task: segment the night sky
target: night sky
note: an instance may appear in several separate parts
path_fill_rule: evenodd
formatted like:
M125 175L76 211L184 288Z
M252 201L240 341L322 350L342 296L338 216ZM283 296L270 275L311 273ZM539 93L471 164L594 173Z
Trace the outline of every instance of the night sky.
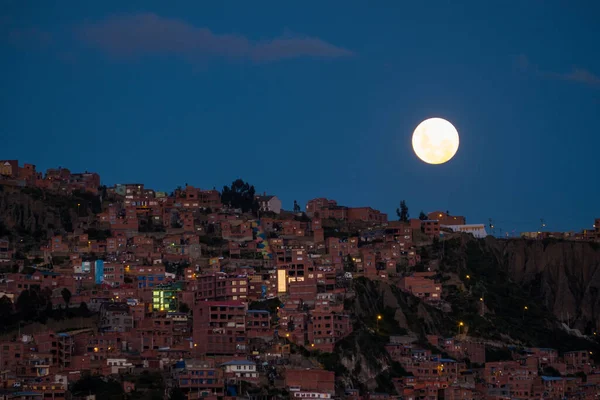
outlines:
M224 1L5 1L0 2L0 47L2 58L0 81L0 158L35 163L39 169L62 166L75 171L97 171L105 184L139 182L165 192L185 183L204 188L221 187L239 177L282 199L284 208L291 209L295 199L303 204L312 197L327 197L349 206L372 206L393 215L400 199L406 199L412 216L438 209L465 216L470 223L487 223L491 217L503 231L537 230L543 217L549 230L576 230L592 227L594 217L600 217L600 30L598 1L333 1L272 2ZM429 165L418 160L411 148L412 130L427 117L445 117L457 127L461 141L456 157L445 165Z

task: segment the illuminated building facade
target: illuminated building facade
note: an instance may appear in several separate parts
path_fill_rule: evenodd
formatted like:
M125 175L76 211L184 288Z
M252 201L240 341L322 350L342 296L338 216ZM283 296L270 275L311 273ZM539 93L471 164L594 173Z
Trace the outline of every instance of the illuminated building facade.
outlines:
M157 285L153 288L152 307L154 311L178 312L178 292L181 291L181 286L177 284L170 284L168 285Z

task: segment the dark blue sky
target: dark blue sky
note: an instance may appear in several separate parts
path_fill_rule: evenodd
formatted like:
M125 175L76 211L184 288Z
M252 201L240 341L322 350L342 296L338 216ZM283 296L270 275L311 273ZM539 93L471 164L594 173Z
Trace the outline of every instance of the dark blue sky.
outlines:
M99 172L105 184L140 182L163 191L187 183L204 188L220 187L241 176L259 190L278 195L289 210L295 198L303 204L310 198L325 196L349 206L369 205L392 214L401 199L406 199L412 214L440 209L467 216L468 222L487 222L490 217L505 231L536 230L542 217L550 229L564 230L589 228L599 215L600 179L598 160L600 145L600 4L596 1L435 1L427 2L301 1L294 7L280 1L251 2L77 1L4 1L0 9L0 46L2 57L0 109L1 132L0 159L16 158L44 169L58 166ZM445 165L427 165L417 159L411 148L412 131L421 120L435 116L449 119L459 130L461 145L455 158Z

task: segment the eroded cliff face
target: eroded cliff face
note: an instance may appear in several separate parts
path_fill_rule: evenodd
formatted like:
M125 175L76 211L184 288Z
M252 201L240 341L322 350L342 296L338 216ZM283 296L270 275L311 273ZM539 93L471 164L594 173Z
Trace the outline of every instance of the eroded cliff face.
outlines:
M595 329L600 326L600 245L591 242L514 240L501 243L504 262L504 266L515 281L526 286L538 286L547 307L558 319L565 322L570 318L570 326L582 331L590 325Z
M401 291L392 284L384 281L371 281L363 278L354 280L353 285L355 296L348 301L347 311L353 315L355 332L337 344L335 352L336 361L345 368L337 374L338 383L343 387L389 390L390 377L401 376L404 372L398 364L394 363L385 349L389 335L411 335L417 340L431 333L445 335L450 334L449 327L454 326L452 320L440 310L426 305L417 298ZM377 315L381 315L383 319L376 321Z
M45 239L55 231L62 231L66 229L72 229L71 221L76 219L76 212L66 197L54 196L50 199L41 191L3 187L0 191L0 221L4 230L8 232L13 240L18 237L35 237Z
M554 315L559 321L569 323L569 327L585 331L600 329L600 243L550 240L529 240L521 239L501 240L489 237L480 241L463 237L458 251L467 265L474 245L487 256L487 268L500 268L504 270L511 281L520 286L527 292L531 294L531 298L542 302Z

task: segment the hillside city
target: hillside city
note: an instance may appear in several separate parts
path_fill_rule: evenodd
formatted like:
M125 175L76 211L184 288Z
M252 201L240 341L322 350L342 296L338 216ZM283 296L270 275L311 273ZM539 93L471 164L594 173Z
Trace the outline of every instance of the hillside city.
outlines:
M365 287L386 283L392 296L442 316L454 306L448 297L452 286L469 292L469 275L444 280L431 262L423 265L426 252L467 236L484 241L493 226L483 221L468 224L466 218L443 209L420 213L413 219L404 200L393 217L369 207L346 207L331 199L316 198L287 210L275 193L258 193L250 184L238 179L222 190L202 189L186 184L167 194L136 183L103 186L98 173L74 173L64 167L38 172L34 165L6 159L0 162L0 190L5 199L32 199L26 210L15 200L0 217L0 361L0 399L231 399L235 398L386 399L596 399L600 393L600 373L590 348L573 348L563 352L555 348L510 346L494 351L493 344L472 333L466 319L453 324L445 336L430 332L420 335L398 326L397 313L388 307L357 320L354 312ZM381 342L389 363L383 368L350 365L346 362L331 362L358 331ZM578 232L523 232L518 240L555 240L600 242L600 218L590 218L594 228ZM360 388L341 378L350 369L361 376L379 377ZM484 295L477 295L479 316L490 312ZM518 319L525 320L531 304L519 304ZM595 328L579 334L595 341ZM391 386L379 381L384 371ZM44 214L47 231L39 229ZM48 210L56 211L57 218L50 219Z

